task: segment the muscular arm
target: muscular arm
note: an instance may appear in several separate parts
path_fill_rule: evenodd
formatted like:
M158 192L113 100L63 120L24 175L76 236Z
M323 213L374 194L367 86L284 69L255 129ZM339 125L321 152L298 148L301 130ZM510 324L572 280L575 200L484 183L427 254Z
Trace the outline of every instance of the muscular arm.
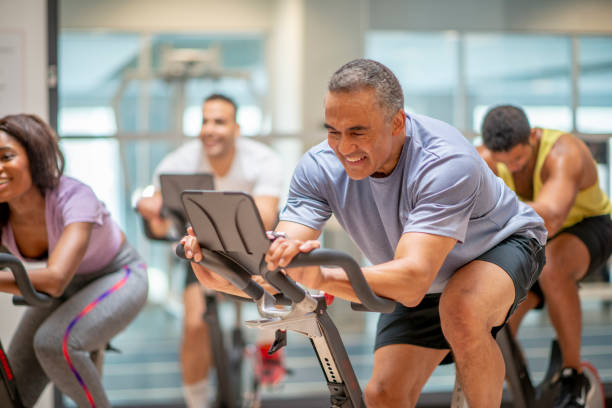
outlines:
M547 177L536 200L528 203L544 220L550 238L560 230L574 203L579 190L581 178L584 168L582 156L578 147L575 143L567 142L557 143L546 160L544 169L547 173Z
M363 268L364 276L376 294L396 301L410 307L418 305L433 282L440 268L457 241L451 238L436 235L421 233L405 233L400 240L393 260L385 263ZM335 268L327 282L323 284L323 290L334 294L333 287L342 288L347 295L353 292L345 273ZM353 300L357 300L353 293ZM338 296L344 297L340 292Z
M72 223L65 227L56 246L50 255L46 267L44 268L31 269L27 271L29 277L35 289L56 297L62 294L74 275L87 249L93 224L84 222ZM11 274L2 272L0 280L0 287L3 291L15 294L20 294L15 281Z
M314 229L299 223L287 221L280 221L277 226L275 230L279 232L283 232L288 235L289 238L303 241L314 240L318 239L321 233L321 231Z
M457 241L451 238L431 234L410 232L403 234L397 246L395 255L392 261L368 267L362 268L365 278L376 294L396 301L408 306L415 306L420 302L433 282L440 268ZM308 267L288 270L289 274L295 279L309 287L321 290L352 301L358 301L353 289L344 271L338 268L328 268ZM266 259L270 268L277 265L286 266L295 255L300 252L308 252L318 246L311 241L304 242L298 241L274 242Z

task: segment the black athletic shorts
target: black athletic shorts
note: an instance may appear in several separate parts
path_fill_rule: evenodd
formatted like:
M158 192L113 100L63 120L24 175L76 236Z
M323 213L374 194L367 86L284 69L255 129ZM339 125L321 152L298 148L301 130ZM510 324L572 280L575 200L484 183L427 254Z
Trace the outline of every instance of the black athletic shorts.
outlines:
M590 263L585 277L598 270L604 265L612 254L612 220L609 214L586 218L579 222L558 232L554 237L549 239L549 243L561 234L566 233L574 235L586 245L590 256ZM537 281L530 290L539 296L540 302L536 308L541 309L544 305L544 296L540 286Z
M387 314L381 314L378 322L375 349L392 344L409 344L436 349L449 349L450 347L442 332L438 307L441 293L426 295L419 305L415 307L406 307L398 303L394 311ZM506 271L513 281L515 288L515 300L506 317L506 321L514 311L519 303L525 298L528 291L539 275L545 263L545 249L534 239L517 235L513 235L474 260L482 260L496 264ZM492 329L493 337L502 328L503 324Z

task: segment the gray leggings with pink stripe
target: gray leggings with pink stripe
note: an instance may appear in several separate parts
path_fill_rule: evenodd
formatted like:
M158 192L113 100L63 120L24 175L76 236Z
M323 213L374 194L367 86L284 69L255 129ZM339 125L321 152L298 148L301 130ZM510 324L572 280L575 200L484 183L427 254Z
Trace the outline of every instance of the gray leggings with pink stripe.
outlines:
M102 408L111 406L102 386L101 379L88 353L102 348L134 319L146 302L148 287L145 264L135 250L126 242L112 262L102 270L96 273L75 276L65 291L65 300L55 302L52 306L45 308L29 307L20 322L9 347L8 354L24 404L29 408L34 405L49 381L53 382L63 393L73 399L78 407L94 407Z

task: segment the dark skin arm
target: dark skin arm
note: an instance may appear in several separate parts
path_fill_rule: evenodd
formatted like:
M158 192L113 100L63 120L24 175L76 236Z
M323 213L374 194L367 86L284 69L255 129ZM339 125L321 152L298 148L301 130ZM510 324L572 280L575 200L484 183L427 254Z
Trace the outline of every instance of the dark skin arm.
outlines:
M193 229L189 226L188 230L188 234L179 241L184 245L186 258L196 261L191 263L194 272L202 284L208 288L238 296L247 297L247 295L232 285L228 280L197 263L204 258ZM280 222L276 230L281 231L292 237L298 237L302 240L301 242L307 241L318 246L318 241L313 241L320 236L320 231L308 227L297 223ZM255 276L254 279L256 281L272 294L277 291L269 285L259 276Z
M408 306L418 305L435 278L442 264L456 243L456 239L423 233L406 233L401 238L396 249L395 258L391 261L362 269L369 284L378 295L392 299ZM296 254L302 252L309 252L313 249L320 247L320 242L313 240L319 237L320 232L298 223L281 221L275 230L287 233L290 239L276 239L265 256L269 269L287 266ZM344 271L338 268L303 267L287 269L288 273L292 278L310 288L321 290L352 301L358 301ZM220 276L196 263L191 264L200 281L206 286L216 290L242 296L246 296ZM199 262L203 256L191 229L190 234L181 240L185 247L187 257Z
M249 298L249 296L237 288L220 274L216 273L212 270L199 264L204 258L193 228L189 227L187 231L188 234L181 239L180 243L184 245L185 251L185 255L187 259L192 259L196 262L191 262L191 266L196 276L201 284L206 287L216 291L230 294L246 298ZM276 289L271 286L260 276L252 276L253 280L263 286L268 292L273 294L277 292Z
M58 297L62 294L74 275L86 252L93 227L91 223L82 222L78 222L67 225L64 229L56 246L49 256L46 267L42 268L30 269L27 272L30 279L35 289L48 294L54 297ZM12 274L8 273L0 273L0 291L16 294L20 294Z
M582 146L580 141L571 135L565 134L555 144L545 161L542 170L543 185L536 200L527 203L544 219L549 238L553 236L560 230L574 203L580 189L588 187L596 182L595 172L589 172L585 163L585 157L590 158L590 153L585 152L586 146ZM483 146L479 146L477 150L496 175L496 163L492 158L490 151Z
M543 178L543 184L537 199L527 203L544 219L549 238L553 236L560 230L572 207L583 182L585 170L584 155L578 142L570 134L561 137L553 147L545 162L542 170Z
M192 227L188 227L187 231L187 235L180 240L180 244L184 245L185 255L187 259L193 259L194 262L191 262L191 266L196 276L202 285L208 288L221 292L243 297L248 297L245 293L233 286L228 280L199 264L203 259L203 255L194 231Z
M451 238L425 233L404 233L397 246L394 259L385 263L362 268L365 278L376 294L396 301L410 307L419 304L434 280L440 268L457 241ZM344 271L338 268L305 267L303 268L292 268L287 271L292 278L308 287L321 290L354 302L358 300ZM320 245L317 241L299 239L306 236L292 233L297 228L295 223L281 222L276 230L287 232L291 239L278 239L271 246L266 256L269 269L287 266L296 254L302 252L309 252ZM292 239L297 235L298 239Z

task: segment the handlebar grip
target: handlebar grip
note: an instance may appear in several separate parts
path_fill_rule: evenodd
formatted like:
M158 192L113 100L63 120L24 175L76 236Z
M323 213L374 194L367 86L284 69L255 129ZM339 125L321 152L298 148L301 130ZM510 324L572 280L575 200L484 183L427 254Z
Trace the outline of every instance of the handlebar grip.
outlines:
M250 274L239 265L213 251L207 251L203 249L202 251L206 253L202 260L199 264L212 270L229 281L232 285L241 290L254 300L260 299L264 294L264 289L256 282L252 279ZM186 258L184 245L179 243L176 247L175 252L178 257L188 261L193 262L193 260Z
M269 271L264 273L264 278L270 283L277 289L293 302L298 303L302 301L306 296L306 291L288 276L283 273L278 269L274 271Z
M179 243L176 247L175 250L175 255L184 260L190 261L190 260L186 258L185 252L184 245Z
M264 294L264 289L257 283L253 280L249 279L246 286L240 289L248 295L254 300L260 299Z
M25 299L23 296L15 295L14 295L12 299L12 301L13 305L18 306L28 306L29 304Z
M384 313L391 313L395 308L396 303L392 300L377 296L372 290L366 280L360 267L354 259L346 253L330 249L320 248L315 249L308 253L300 253L294 258L288 267L311 266L319 265L334 266L343 268L357 296L360 300L365 308L369 310Z
M5 253L0 253L0 267L5 267L9 269L15 278L18 287L21 293L22 297L16 296L13 302L16 304L23 304L23 302L28 305L42 307L49 305L52 302L53 298L35 290L22 263L18 258L11 254Z

